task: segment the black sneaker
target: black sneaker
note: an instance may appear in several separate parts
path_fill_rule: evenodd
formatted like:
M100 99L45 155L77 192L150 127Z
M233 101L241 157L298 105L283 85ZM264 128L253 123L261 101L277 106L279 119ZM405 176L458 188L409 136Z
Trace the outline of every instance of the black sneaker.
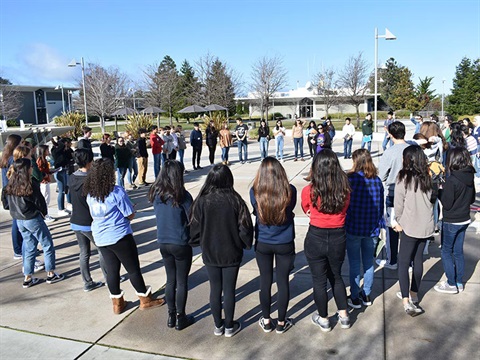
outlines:
M61 281L65 278L63 274L59 274L53 273L53 275L49 276L48 275L46 281L48 284L52 284Z
M238 321L234 321L233 323L233 327L231 328L225 328L225 337L232 337L236 334L241 330L241 325Z
M92 281L92 282L85 285L84 288L84 292L89 292L93 290L103 286L105 284L102 282L96 282Z
M23 288L28 288L33 286L37 284L38 284L39 280L40 279L36 278L33 277L28 280L24 280L23 284Z
M351 326L350 321L348 316L344 317L340 316L341 315L337 312L338 317L338 321L340 324L342 329L349 329Z
M272 331L273 329L271 320L269 323L267 323L265 322L265 318L262 316L259 320L259 325L263 330L264 332L268 333Z
M365 295L365 294L363 291L359 293L360 297L360 298L364 306L370 306L372 305L372 301L369 295Z
M347 300L348 305L351 307L356 309L360 309L361 307L361 302L359 298L353 299L350 297L348 297Z
M292 319L288 318L284 321L284 323L285 324L281 325L277 323L276 329L276 333L278 334L282 334L289 330L293 325L293 323Z

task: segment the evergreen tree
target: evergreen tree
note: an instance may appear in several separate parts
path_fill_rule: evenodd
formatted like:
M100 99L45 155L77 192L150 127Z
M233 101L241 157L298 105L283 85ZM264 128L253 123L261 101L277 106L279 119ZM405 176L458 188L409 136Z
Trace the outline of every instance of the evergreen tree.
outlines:
M453 80L453 86L452 93L448 98L449 105L446 108L449 113L456 115L476 114L480 113L480 58L473 61L465 57L464 57L456 69L455 77Z
M401 67L398 73L397 81L391 95L389 99L389 103L394 110L401 109L406 109L411 107L418 108L419 105L415 98L414 93L414 85L411 79L412 75L411 71L406 67Z
M167 109L170 117L170 124L173 125L173 113L177 110L179 110L179 75L174 60L170 56L166 55L158 67L155 77L158 81L160 89L161 101L161 107Z

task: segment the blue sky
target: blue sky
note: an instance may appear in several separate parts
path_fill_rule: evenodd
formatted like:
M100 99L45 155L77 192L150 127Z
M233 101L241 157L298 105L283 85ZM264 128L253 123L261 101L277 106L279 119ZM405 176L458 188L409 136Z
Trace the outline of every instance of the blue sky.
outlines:
M411 0L380 1L264 0L138 0L134 1L108 0L41 0L0 0L0 75L16 84L31 85L74 85L80 74L80 69L66 67L72 58L84 57L86 62L94 62L106 67L115 66L124 72L137 84L143 80L143 71L147 66L160 62L165 55L170 55L179 67L185 58L192 64L207 53L216 56L241 75L248 91L252 64L262 56L281 56L288 73L288 88L305 85L322 66L341 69L348 57L362 52L374 70L374 30L376 26L383 35L386 27L398 37L396 41L379 40L379 62L393 57L402 65L408 66L414 74L414 83L419 77L434 76L433 88L442 93L442 79L445 78L445 93L449 92L456 67L464 56L474 59L480 57L480 0Z

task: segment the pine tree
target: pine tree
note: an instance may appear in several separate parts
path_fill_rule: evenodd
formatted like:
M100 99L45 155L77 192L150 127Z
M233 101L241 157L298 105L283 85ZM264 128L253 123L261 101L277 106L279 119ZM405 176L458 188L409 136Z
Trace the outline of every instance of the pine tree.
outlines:
M448 98L449 105L447 107L447 112L456 115L471 115L480 113L480 58L473 61L465 57L464 57L456 69L455 77L453 80L453 86L452 93Z

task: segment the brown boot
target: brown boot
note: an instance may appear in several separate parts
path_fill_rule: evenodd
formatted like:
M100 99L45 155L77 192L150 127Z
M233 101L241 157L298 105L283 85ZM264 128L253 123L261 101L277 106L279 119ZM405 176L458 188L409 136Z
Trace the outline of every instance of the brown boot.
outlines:
M112 299L113 306L113 310L114 314L120 314L123 312L127 305L127 302L126 302L123 297L124 293L123 290L120 295L114 295L110 294L110 298Z
M144 294L140 293L136 293L139 298L140 302L140 310L143 310L151 308L160 306L166 303L164 299L152 299L151 294L151 287L148 287L146 293Z

